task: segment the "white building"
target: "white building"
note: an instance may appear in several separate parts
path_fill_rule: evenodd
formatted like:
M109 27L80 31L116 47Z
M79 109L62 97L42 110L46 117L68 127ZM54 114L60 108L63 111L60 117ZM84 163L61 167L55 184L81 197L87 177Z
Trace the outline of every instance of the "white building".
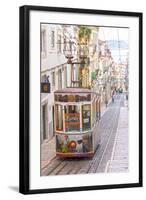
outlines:
M41 57L41 82L44 82L48 76L48 78L51 86L51 90L50 93L46 94L47 93L41 93L41 143L45 140L49 140L53 137L54 133L54 123L53 125L54 119L54 91L58 89L65 88L71 86L70 67L69 63L67 65L67 60L64 53L66 49L70 48L72 50L74 49L73 40L75 36L75 31L73 26L58 25L52 24L41 24L41 39L40 43Z

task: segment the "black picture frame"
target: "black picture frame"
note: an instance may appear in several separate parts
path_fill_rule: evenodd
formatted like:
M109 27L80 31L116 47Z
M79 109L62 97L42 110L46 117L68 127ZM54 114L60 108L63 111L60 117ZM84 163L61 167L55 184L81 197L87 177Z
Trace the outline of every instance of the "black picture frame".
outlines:
M59 192L78 191L89 190L110 189L121 188L142 187L143 183L142 155L142 142L143 144L142 135L142 125L143 121L142 116L142 61L142 33L143 13L133 12L114 11L100 10L96 10L73 8L51 7L26 5L21 7L20 6L19 19L19 31L20 36L19 40L20 46L20 89L20 119L19 123L20 127L19 136L19 152L20 158L19 167L20 171L19 176L19 189L20 193L25 194L48 193ZM73 187L63 188L39 189L35 189L31 190L29 186L30 178L29 166L30 160L30 148L29 144L30 138L29 132L30 122L29 109L30 111L29 94L30 90L29 71L29 62L30 58L29 49L30 39L29 35L30 27L30 11L34 11L32 10L39 11L51 12L53 11L57 12L72 13L78 13L91 14L98 15L96 14L107 15L117 16L136 17L139 19L139 78L139 136L139 182L137 183L122 184L106 185L89 186Z

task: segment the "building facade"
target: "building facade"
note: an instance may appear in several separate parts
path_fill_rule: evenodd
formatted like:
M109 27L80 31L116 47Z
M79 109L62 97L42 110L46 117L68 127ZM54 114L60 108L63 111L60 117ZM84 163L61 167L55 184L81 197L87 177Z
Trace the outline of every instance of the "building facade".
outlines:
M73 42L72 41L75 35L74 27L72 26L57 25L51 24L41 24L41 33L40 31L41 37L40 45L41 53L41 82L45 82L47 78L50 83L51 88L50 93L44 94L46 93L41 93L41 143L46 140L50 140L54 135L54 92L55 90L65 88L71 86L71 80L70 76L71 72L71 68L69 64L68 65L67 60L65 56L65 52L66 48L73 48L72 46Z
M107 45L106 41L100 40L99 35L100 28L98 27L80 26L52 24L41 24L41 32L40 30L41 38L40 44L41 56L41 82L49 81L51 86L50 93L41 93L41 143L46 140L50 140L54 135L54 91L60 89L68 87L80 87L89 88L93 90L97 93L101 95L101 103L108 104L110 98L112 93L113 87L115 83L114 77L117 76L117 69L115 66L110 50Z

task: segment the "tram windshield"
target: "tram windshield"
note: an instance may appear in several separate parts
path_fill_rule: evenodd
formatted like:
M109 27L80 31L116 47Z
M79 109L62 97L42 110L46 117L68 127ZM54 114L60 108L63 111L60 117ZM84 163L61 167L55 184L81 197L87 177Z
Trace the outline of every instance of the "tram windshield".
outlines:
M66 105L68 106L64 106L65 116L65 131L68 132L76 131L80 131L80 107L77 105Z
M55 109L55 122L56 131L63 132L61 133L78 134L82 134L83 132L87 132L92 130L97 121L99 120L100 116L100 109L98 99L96 94L94 92L93 94L88 91L84 93L82 90L81 94L79 88L73 88L75 89L69 88L67 88L62 91L64 92L57 91L55 94L55 102L56 100ZM73 93L72 89L73 90L75 91Z

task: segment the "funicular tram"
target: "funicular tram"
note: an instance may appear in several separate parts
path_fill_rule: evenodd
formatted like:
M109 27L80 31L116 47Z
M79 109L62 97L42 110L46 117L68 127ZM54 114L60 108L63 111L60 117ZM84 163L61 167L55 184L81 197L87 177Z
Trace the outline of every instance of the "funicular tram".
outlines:
M100 120L100 95L88 89L82 88L74 88L70 87L72 88L67 88L55 91L54 94L55 105L54 116L54 120L56 140L56 155L60 157L89 157L93 156L97 146L100 141L100 135L97 130L98 121Z

